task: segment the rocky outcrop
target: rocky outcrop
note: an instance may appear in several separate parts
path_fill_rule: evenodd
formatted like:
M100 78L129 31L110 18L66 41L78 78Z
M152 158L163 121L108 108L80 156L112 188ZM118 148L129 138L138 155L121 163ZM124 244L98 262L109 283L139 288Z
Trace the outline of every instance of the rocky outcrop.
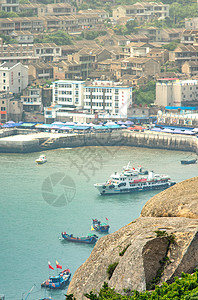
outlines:
M198 219L198 176L184 181L177 184L173 186L167 190L165 190L151 198L145 205L142 210L141 216L146 217L146 216L155 217L185 217L189 218Z
M102 238L98 241L90 256L82 266L76 271L68 288L68 294L74 294L77 300L88 299L83 296L92 290L99 291L105 281L119 293L124 293L124 290L137 290L142 291L149 287L162 265L163 259L168 259L168 263L164 264L163 272L159 283L164 281L169 282L173 281L174 277L179 275L183 272L192 272L197 265L198 261L198 198L197 193L198 181L198 177L176 185L154 197L144 206L140 217L116 232ZM109 266L114 263L118 263L110 279L107 270ZM170 244L167 236L175 235L174 243ZM162 236L156 235L159 231L166 233Z
M141 217L130 224L122 228L118 231L99 240L93 250L90 256L87 260L75 273L69 286L68 293L73 293L78 300L84 299L84 294L93 290L99 291L105 281L108 282L110 287L114 287L118 292L123 293L123 289L135 289L140 291L145 290L160 268L160 262L166 254L167 248L167 241L165 237L156 237L155 231L160 230L166 230L167 233L174 233L175 237L175 243L170 248L168 255L171 262L165 269L163 275L162 280L169 281L173 279L175 275L180 275L181 271L186 272L192 272L197 265L198 257L198 238L197 234L198 224L198 220L183 218L163 218ZM119 262L110 280L108 280L107 267L115 262ZM123 256L120 256L119 253L128 246L129 246Z

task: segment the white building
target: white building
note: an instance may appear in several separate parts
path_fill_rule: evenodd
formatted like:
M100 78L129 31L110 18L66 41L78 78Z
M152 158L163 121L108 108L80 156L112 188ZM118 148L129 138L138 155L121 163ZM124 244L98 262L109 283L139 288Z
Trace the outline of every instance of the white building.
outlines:
M88 112L93 113L102 113L123 118L127 118L127 110L130 104L132 106L132 87L127 86L123 86L118 83L107 81L95 81L90 85L84 86L84 109L88 110Z
M53 96L52 94L53 99L53 103L56 104L60 105L64 108L67 108L67 110L79 109L83 108L83 94L84 90L83 89L85 85L85 81L76 81L61 80L53 82Z
M19 62L20 63L6 62L5 62L0 65L0 91L8 91L14 93L21 93L23 89L27 88L28 82L28 66L23 65Z
M157 83L156 84L156 99L155 103L156 105L165 107L166 106L174 106L178 107L181 106L197 106L198 100L198 80L180 80L176 78L162 78L164 79L159 79Z

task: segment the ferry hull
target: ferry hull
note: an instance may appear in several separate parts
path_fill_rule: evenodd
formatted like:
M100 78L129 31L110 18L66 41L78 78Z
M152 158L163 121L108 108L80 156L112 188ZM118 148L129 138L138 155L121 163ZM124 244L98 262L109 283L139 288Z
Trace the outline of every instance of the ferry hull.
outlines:
M118 188L112 188L110 189L107 185L104 190L104 187L106 185L101 185L95 184L95 186L98 190L101 195L118 194L130 193L137 192L147 191L151 190L166 189L177 183L175 182L167 182L169 183L162 184L158 184L150 186L139 187L137 186L132 188L132 187L122 189Z

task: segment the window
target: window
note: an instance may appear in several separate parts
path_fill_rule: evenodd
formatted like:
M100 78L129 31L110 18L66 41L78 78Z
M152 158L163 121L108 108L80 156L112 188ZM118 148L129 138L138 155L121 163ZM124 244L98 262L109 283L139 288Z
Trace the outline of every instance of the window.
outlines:
M1 111L5 111L5 107L1 107Z
M6 76L6 73L3 73L3 76Z
M20 72L18 72L18 76L20 76Z

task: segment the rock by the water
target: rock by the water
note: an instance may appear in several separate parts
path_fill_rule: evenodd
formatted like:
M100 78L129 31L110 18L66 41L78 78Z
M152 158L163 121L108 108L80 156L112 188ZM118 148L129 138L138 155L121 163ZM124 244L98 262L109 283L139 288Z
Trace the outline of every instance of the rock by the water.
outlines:
M151 198L144 206L141 213L141 216L146 217L185 217L194 219L198 219L198 176L193 178L189 179L179 183L166 190L165 190Z
M68 294L73 294L79 300L86 299L83 295L90 292L92 290L99 291L105 281L119 293L123 293L123 289L144 291L149 283L156 274L160 266L159 261L166 255L167 245L167 240L163 237L156 237L155 231L160 230L166 230L167 234L174 233L175 237L175 244L170 247L169 256L171 263L165 269L162 281L167 281L171 280L182 272L192 272L197 265L198 257L198 237L197 233L198 225L198 220L183 218L164 218L140 217L132 223L122 228L116 232L102 238L98 241L90 256L82 266L76 271L68 288ZM119 262L110 280L108 280L107 267L115 262ZM129 245L130 245L122 257L119 253Z
M118 292L123 294L125 290L134 290L143 291L150 286L151 281L156 275L161 265L159 262L168 257L169 261L165 266L160 282L172 282L175 276L180 276L182 272L190 273L197 267L198 257L198 177L196 177L177 184L153 197L146 203L139 218L117 231L100 239L96 244L90 256L82 266L75 272L68 289L68 294L74 294L77 300L82 300L87 299L84 295L92 290L99 291L105 281ZM162 231L169 235L175 234L175 242L168 247L168 239L164 236L158 238L155 231ZM118 263L110 280L107 272L108 266L115 263Z

